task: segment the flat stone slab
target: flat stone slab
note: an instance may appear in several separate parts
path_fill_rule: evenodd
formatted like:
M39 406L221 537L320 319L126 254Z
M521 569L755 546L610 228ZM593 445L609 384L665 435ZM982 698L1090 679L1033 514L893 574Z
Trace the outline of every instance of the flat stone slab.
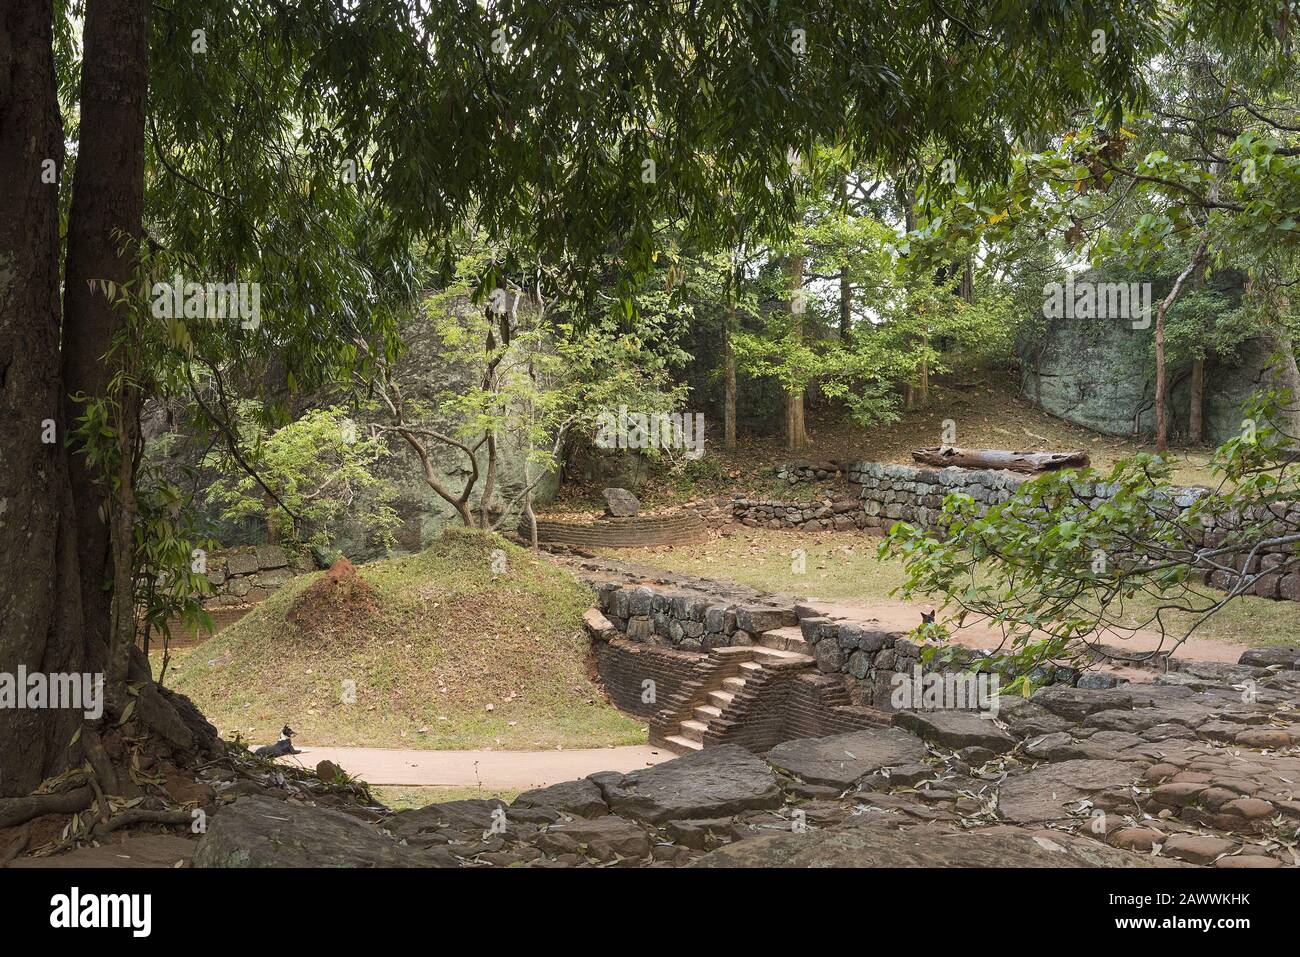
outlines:
M1292 670L1300 670L1300 646L1271 646L1269 647L1253 648L1243 652L1239 659L1239 664L1258 667L1280 666L1285 669Z
M920 738L898 728L872 728L860 731L820 738L792 740L778 745L767 754L768 761L775 767L808 783L826 785L844 789L866 775L887 767L918 763L929 754Z
M672 820L724 817L749 810L781 807L783 797L772 769L761 759L737 745L721 745L701 750L650 768L623 775L605 773L592 777L600 788L611 811L622 816L657 825Z
M539 808L551 808L579 815L586 818L593 818L609 813L600 788L588 778L574 781L563 782L543 788L532 790L519 794L512 803L512 807Z
M1114 689L1094 690L1075 688L1065 685L1050 685L1036 691L1029 700L1058 716L1076 722L1081 722L1089 715L1102 711L1117 709L1133 709L1133 696L1125 690Z
M206 833L199 841L193 857L193 866L219 868L358 867L425 867L458 866L454 855L443 849L429 850L403 845L374 826L341 811L251 795L220 809L211 819Z
M1134 783L1141 773L1141 768L1133 763L1115 760L1082 759L1061 761L1037 767L1023 774L1007 778L998 789L998 810L1004 818L1020 823L1036 823L1066 819L1072 816L1066 806L1082 800L1097 792Z
M385 821L384 828L400 839L414 840L425 834L442 831L453 831L463 834L472 834L488 830L506 807L505 802L495 799L465 799L431 804L422 808L399 811Z
M614 857L635 858L643 857L650 852L651 842L646 832L635 823L613 815L605 815L592 820L576 817L551 824L548 831L553 834L565 834L571 837L580 845L585 845L597 857L606 861Z
M1003 826L974 830L955 830L931 823L899 828L895 822L871 822L803 832L776 832L736 842L705 854L690 866L705 868L753 867L828 868L855 867L1027 867L1074 868L1109 867L1161 867L1180 866L1176 862L1114 848L1089 839L1051 830L1029 830Z
M991 719L982 717L976 712L952 710L937 711L901 711L896 713L891 721L894 726L911 732L928 741L954 750L974 746L986 748L996 753L1002 753L1013 748L1017 742Z

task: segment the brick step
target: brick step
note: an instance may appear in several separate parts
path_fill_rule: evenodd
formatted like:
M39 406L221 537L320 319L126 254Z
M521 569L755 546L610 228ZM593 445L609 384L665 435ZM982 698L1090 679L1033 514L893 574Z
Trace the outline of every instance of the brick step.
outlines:
M754 649L756 661L783 661L804 664L811 664L815 661L812 656L794 651L789 651L772 648L763 647Z
M703 721L689 719L682 721L680 727L682 736L699 743L702 748L703 742L703 735L707 730L707 726Z
M748 661L740 664L739 669L745 676L752 676L762 671L762 664L752 661ZM733 679L725 679L723 683L726 687L726 682ZM739 680L744 680L744 677Z
M666 746L676 754L684 754L692 752L702 750L703 746L702 742L696 741L680 735L668 736L664 739Z
M729 705L734 698L734 694L732 691L718 690L709 692L708 697L709 704L719 709L719 713Z
M811 652L811 645L803 638L801 630L798 626L790 626L763 632L758 639L758 645L764 648L803 653Z
M722 685L725 693L733 694L738 691L744 688L746 683L745 678L741 677L730 677L723 680Z
M706 725L713 719L721 716L721 709L715 706L709 705L702 705L695 707L694 712L695 718Z

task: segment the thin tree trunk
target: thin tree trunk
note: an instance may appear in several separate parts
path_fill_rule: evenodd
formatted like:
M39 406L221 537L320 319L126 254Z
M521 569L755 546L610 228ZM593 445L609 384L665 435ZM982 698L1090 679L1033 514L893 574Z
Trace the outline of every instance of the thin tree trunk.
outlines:
M1205 360L1197 356L1192 362L1189 392L1189 442L1194 445L1199 444L1203 441L1203 412Z
M490 512L491 499L495 489L497 461L496 435L494 430L488 433L486 437L486 450L487 459L484 483L479 505L479 527L486 530L492 527Z
M847 263L840 268L839 275L839 334L841 342L846 344L850 341L852 316L852 285L850 278ZM846 172L841 179L841 193L843 200L847 205L848 193L848 176Z
M13 674L21 664L31 672L79 672L85 670L76 533L64 442L66 424L61 410L59 264L59 184L42 176L52 169L57 178L63 174L64 137L57 99L52 44L53 9L51 0L23 0L0 5L0 220L0 423L0 641L0 671ZM82 716L71 709L2 709L0 716L0 797L27 794L45 777L82 763L81 743L71 743ZM45 420L55 420L56 441L48 444L41 439Z
M804 402L804 389L792 388L787 391L786 404L786 425L787 447L790 451L800 451L808 446ZM802 287L804 256L788 256L785 261L785 271L789 292L788 306L792 319L791 339L796 343L802 342L802 321L800 296Z
M724 383L724 448L729 451L734 450L737 446L736 423L737 380L736 371L736 359L732 339L733 330L730 319L724 327L723 355L724 359L723 375Z

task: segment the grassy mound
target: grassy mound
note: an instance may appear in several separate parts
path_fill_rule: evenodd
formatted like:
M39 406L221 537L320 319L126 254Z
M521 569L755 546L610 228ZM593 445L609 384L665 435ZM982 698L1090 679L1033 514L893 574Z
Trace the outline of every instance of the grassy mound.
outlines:
M579 619L592 600L589 590L559 569L534 559L529 552L485 534L453 529L421 554L297 578L236 624L196 647L173 652L166 683L191 697L224 735L258 743L273 741L284 722L295 728L300 746L550 749L644 743L644 726L612 709L589 680L586 662L589 650ZM354 687L355 703L345 701Z

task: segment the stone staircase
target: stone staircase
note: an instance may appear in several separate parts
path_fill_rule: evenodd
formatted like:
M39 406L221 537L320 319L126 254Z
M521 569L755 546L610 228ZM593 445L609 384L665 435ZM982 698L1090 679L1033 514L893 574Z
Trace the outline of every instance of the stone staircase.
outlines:
M703 689L682 710L689 708L689 716L678 720L678 733L663 736L663 745L678 754L701 750L712 722L721 718L733 701L737 693L769 663L780 661L787 667L814 667L814 659L798 649L808 647L796 625L772 630L759 636L759 643L751 646L737 646L727 650L734 653L747 651L750 659L739 662L737 674L724 677L713 687Z

